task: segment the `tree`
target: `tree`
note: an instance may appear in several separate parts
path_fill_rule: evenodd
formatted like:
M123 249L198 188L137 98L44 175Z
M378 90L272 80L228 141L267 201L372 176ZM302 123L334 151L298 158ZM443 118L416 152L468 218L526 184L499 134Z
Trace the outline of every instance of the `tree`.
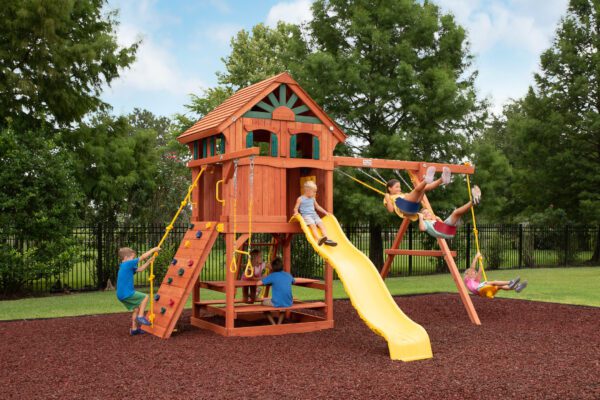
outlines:
M0 76L0 128L11 124L15 127L34 127L46 122L63 126L80 120L83 116L92 110L107 107L100 99L101 89L119 76L119 70L128 66L133 62L138 42L129 47L119 47L116 41L116 12L104 12L105 0L52 1L34 0L5 0L0 8Z
M468 137L481 126L482 107L476 100L474 85L475 72L471 71L471 61L464 29L456 24L453 16L442 14L437 6L428 1L422 3L412 0L377 1L373 0L316 0L312 7L314 17L309 28L313 52L307 57L301 81L307 90L344 129L353 139L354 153L363 156L385 158L404 158L433 161L457 162L468 153ZM380 226L382 222L381 200L354 187L349 190L338 186L336 207L336 211L343 210L340 216L345 221L356 220L356 205L361 204L361 212L373 228L369 255L376 265L381 265L383 254Z
M0 133L0 293L7 294L21 291L27 283L35 280L51 278L68 271L74 262L76 245L71 238L72 229L77 220L77 210L81 199L79 189L71 173L72 167L71 158L59 146L44 138L46 132L36 131L28 131L17 133L10 129L2 129Z

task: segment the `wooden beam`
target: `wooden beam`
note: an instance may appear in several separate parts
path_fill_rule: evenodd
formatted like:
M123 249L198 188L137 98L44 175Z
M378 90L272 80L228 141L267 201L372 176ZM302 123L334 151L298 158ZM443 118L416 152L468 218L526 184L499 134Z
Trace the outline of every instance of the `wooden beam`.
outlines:
M426 168L430 166L436 167L436 171L442 171L442 167L449 167L452 173L465 174L473 174L475 169L473 166L460 165L452 164L432 163L413 161L391 160L366 158L350 157L334 156L333 158L335 166L343 166L365 168L393 169L417 171L422 167Z
M405 218L400 226L392 245L391 249L397 249L402 241L403 237L411 222L409 219ZM385 279L389 273L393 260L396 256L393 254L388 254L385 262L383 266L380 274L381 274L382 279Z
M189 168L218 163L221 163L229 160L246 158L252 156L258 156L261 150L257 147L253 147L246 149L220 155L213 156L201 159L189 161L187 165Z
M403 255L422 256L426 256L441 257L446 256L444 252L440 250L419 250L397 249L386 249L384 254L393 255ZM457 254L456 251L451 251L450 254L455 258Z
M287 323L280 325L269 325L246 327L240 327L227 330L227 336L254 336L277 335L296 333L304 333L333 328L333 321L318 321L314 322Z

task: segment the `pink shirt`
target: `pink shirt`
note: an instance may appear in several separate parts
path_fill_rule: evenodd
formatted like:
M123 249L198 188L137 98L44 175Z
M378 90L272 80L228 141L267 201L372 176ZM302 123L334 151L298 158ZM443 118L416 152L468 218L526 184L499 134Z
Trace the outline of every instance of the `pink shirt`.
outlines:
M254 278L259 278L262 276L263 270L264 270L266 266L264 262L262 262L256 266L253 266L254 274ZM242 280L249 280L253 278L247 278L244 273L245 270L243 270L242 273Z
M479 294L478 290L479 282L478 280L471 278L465 278L465 284L468 290L469 290L474 294Z

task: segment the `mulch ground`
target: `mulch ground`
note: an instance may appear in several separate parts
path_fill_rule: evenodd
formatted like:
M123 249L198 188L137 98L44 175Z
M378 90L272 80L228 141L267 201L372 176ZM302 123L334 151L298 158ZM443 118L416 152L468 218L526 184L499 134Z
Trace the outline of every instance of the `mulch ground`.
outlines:
M120 314L0 323L0 397L7 399L76 399L240 399L251 398L268 399L341 398L345 399L438 398L468 399L473 398L600 399L600 308L582 307L502 299L489 300L473 299L483 324L479 327L471 325L456 293L396 298L404 311L428 330L434 354L434 359L407 363L390 361L385 341L366 328L348 301L337 301L335 305L336 329L313 333L254 338L224 338L210 332L188 327L166 341L149 336L131 337L127 335L129 314Z

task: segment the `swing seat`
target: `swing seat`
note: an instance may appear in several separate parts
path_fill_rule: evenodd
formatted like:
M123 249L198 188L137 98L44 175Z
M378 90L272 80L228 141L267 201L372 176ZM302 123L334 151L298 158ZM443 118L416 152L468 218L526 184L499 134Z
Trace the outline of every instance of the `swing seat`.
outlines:
M449 225L445 223L440 221L436 221L434 225L434 229L438 232L448 236L455 236L457 230L456 226Z
M498 287L490 285L486 285L481 288L478 291L479 296L486 298L493 299L498 291Z

